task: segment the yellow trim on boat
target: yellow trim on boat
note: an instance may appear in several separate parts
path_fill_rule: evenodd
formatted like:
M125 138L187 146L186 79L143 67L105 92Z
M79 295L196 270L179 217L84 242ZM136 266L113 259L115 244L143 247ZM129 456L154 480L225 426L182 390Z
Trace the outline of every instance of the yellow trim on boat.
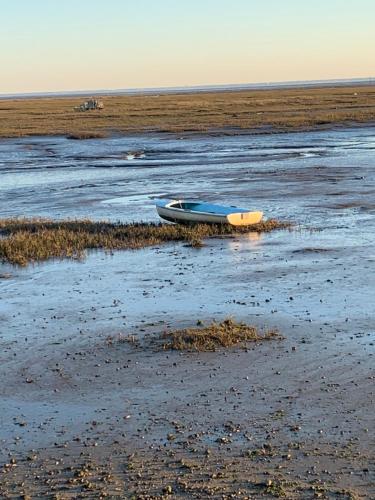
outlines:
M235 213L227 215L227 220L229 224L236 226L245 226L259 223L262 219L264 213L260 211L254 211L256 212L251 212Z

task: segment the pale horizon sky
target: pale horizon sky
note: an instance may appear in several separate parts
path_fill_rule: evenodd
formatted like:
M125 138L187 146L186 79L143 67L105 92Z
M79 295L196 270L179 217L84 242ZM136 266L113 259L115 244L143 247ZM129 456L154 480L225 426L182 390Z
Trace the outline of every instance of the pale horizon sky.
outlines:
M374 77L375 19L375 2L371 0L315 0L309 3L298 0L75 0L0 0L0 66L1 70L0 93L42 92L210 85Z

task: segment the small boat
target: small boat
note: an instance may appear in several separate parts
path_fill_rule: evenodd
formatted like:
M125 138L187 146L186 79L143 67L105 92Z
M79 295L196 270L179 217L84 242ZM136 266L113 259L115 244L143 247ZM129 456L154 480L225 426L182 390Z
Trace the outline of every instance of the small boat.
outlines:
M230 206L222 206L198 201L176 200L161 200L156 200L156 208L160 217L170 222L183 224L196 223L206 223L229 224L236 226L244 226L258 223L262 220L263 214L261 211L250 211L246 209Z

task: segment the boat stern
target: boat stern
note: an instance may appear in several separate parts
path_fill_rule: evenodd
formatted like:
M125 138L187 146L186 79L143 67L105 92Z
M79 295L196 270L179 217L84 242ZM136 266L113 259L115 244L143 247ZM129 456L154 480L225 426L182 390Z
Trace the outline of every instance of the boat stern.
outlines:
M263 217L263 212L259 211L255 211L253 212L244 212L228 214L226 218L229 224L236 226L245 226L260 223Z

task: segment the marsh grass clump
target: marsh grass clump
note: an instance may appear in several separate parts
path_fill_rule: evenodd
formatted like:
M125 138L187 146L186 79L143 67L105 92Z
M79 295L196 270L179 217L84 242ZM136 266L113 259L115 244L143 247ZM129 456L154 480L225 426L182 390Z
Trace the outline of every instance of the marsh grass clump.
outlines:
M275 480L269 480L267 483L265 490L266 491L264 492L277 498L282 498L287 496L287 492L282 482Z
M256 342L274 339L280 339L281 337L277 331L273 330L268 331L261 335L257 328L246 324L237 322L230 318L228 318L219 323L214 321L206 326L192 328L188 328L171 332L166 332L162 333L159 340L161 340L163 349L169 350L190 351L214 351L220 348L226 348L238 345L244 345L248 342Z
M149 246L153 246L168 242L186 241L196 248L204 238L215 237L235 236L252 232L267 232L277 229L291 228L291 223L278 221L273 219L245 228L241 227L236 228L228 225L216 225L200 224L192 226L188 226L157 223L114 223L102 221L80 220L68 220L56 221L39 218L25 218L19 219L12 218L8 219L0 219L0 261L23 266L31 262L43 261L52 258L83 258L87 250L94 249L112 250L129 249L138 249Z

